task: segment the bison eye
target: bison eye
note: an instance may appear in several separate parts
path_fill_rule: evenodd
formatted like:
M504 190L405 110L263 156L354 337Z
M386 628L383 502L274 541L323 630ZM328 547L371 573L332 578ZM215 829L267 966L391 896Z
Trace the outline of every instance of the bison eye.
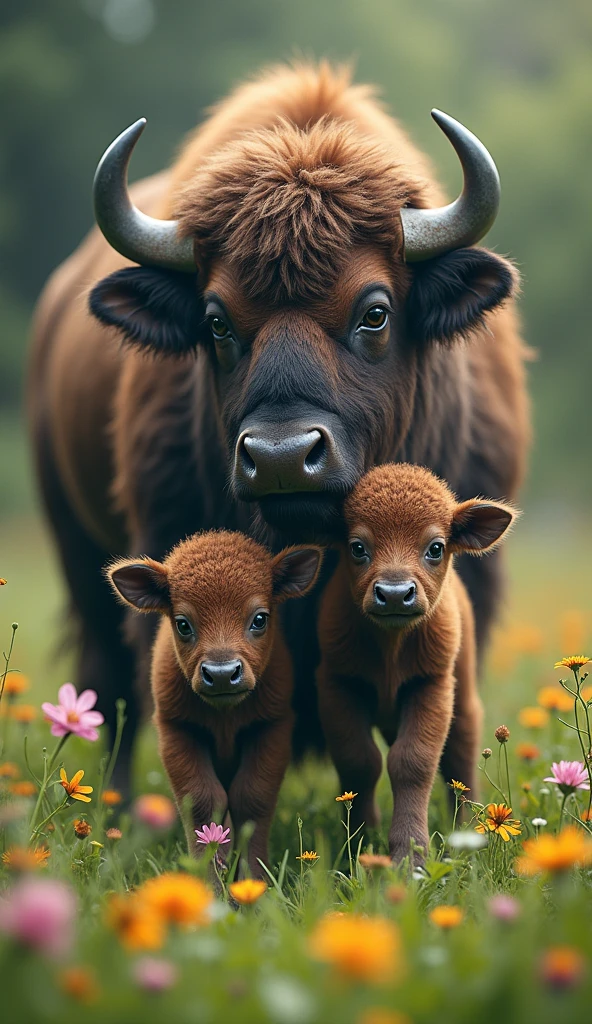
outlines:
M175 625L178 634L182 640L187 641L193 638L195 636L193 627L187 618L183 616L175 616Z
M229 336L230 334L230 330L226 322L221 317L212 317L210 320L210 328L215 339L220 340Z
M388 311L382 306L377 305L371 307L365 314L359 326L363 328L378 331L382 330L386 326L388 319Z
M444 555L445 547L444 543L440 541L433 541L426 552L426 560L431 563L434 564L441 562Z
M249 630L256 633L263 633L267 627L269 615L264 612L258 612L253 619Z
M354 560L359 563L367 559L370 557L363 543L359 540L355 540L350 545L351 554Z

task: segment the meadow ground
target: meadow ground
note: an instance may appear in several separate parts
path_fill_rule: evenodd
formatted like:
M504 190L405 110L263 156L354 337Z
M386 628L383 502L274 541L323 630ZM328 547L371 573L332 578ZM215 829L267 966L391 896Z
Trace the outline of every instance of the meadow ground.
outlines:
M63 630L62 595L48 543L36 520L24 518L3 523L0 572L9 582L0 588L0 647L8 648L13 620L18 622L11 665L26 677L12 673L0 707L0 854L0 988L6 1020L24 1021L209 1022L235 1021L286 1024L405 1024L515 1022L588 1021L592 999L592 836L585 816L589 792L566 793L546 778L557 760L585 761L574 725L574 703L559 686L558 678L575 681L569 669L554 670L556 660L592 648L592 552L585 528L559 532L551 524L521 525L509 545L510 595L492 645L483 687L486 715L483 743L493 754L481 763L481 793L468 795L462 821L453 826L443 783L435 787L430 814L432 843L424 872L412 872L369 860L364 854L385 854L385 830L352 839L351 858L345 844L347 811L330 766L311 762L290 771L283 788L272 834L271 873L263 892L233 890L240 909L230 909L226 894L232 878L222 872L223 894L212 895L206 863L188 860L179 820L171 821L169 800L137 800L146 794L169 795L149 726L138 747L134 776L135 801L128 809L102 798L108 786L108 760L101 743L70 736L54 762L55 772L35 816L45 745L50 756L56 744L40 711L41 701L57 703L59 687L70 677L70 656L57 653ZM80 768L93 791L88 802L67 798L56 769L63 763L68 783ZM516 834L504 839L504 811L487 809L489 803L511 805ZM383 777L379 794L385 822L389 813L389 786ZM508 742L500 744L493 732L504 723L510 731ZM317 859L297 860L301 849L317 853Z

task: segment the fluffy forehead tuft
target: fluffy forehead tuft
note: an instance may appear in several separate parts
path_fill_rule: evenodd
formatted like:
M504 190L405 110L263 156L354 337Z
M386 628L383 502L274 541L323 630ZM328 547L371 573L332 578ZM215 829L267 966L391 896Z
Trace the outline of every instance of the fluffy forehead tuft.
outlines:
M423 205L424 183L393 159L393 152L349 123L327 116L303 129L285 119L274 126L253 130L226 144L206 160L179 193L174 214L180 218L182 234L195 237L198 262L206 264L218 256L229 262L249 298L274 302L305 300L324 295L343 269L352 246L373 244L393 258L402 244L399 210L404 204Z
M401 463L397 464L387 464L374 468L361 479L346 500L344 512L349 526L365 524L370 527L376 537L387 537L394 532L400 533L402 527L413 537L432 523L448 529L456 506L455 496L447 485L428 470L419 466Z
M208 531L191 537L179 543L165 560L169 578L169 585L173 601L185 598L196 603L226 600L232 603L240 604L251 595L271 596L272 580L272 557L266 549L242 533L223 531Z

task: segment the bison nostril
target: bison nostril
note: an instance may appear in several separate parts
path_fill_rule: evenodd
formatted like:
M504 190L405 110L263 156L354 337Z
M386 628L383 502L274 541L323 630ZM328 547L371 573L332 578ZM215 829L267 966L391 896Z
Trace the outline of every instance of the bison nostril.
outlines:
M236 683L240 681L242 674L242 664L239 662L236 667L230 678L231 683Z
M213 685L214 680L211 674L206 667L202 664L201 668L201 672L203 681L209 685Z
M305 469L310 470L317 468L324 460L326 452L326 444L322 433L306 456L304 461Z
M252 477L256 476L257 469L256 462L249 453L247 448L248 434L240 440L239 451L239 456L243 471L248 477Z
M416 589L415 584L411 584L411 585L403 597L403 602L405 605L409 605L413 603L415 599L416 593Z
M375 584L374 590L375 598L378 604L382 605L386 605L386 597L378 584Z

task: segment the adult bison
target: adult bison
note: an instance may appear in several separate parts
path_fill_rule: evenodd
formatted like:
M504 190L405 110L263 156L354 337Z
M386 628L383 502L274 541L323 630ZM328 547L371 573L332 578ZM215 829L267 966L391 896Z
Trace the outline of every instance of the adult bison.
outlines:
M486 249L472 247L493 223L500 193L495 165L479 141L453 119L435 112L434 117L455 148L464 170L464 190L456 202L446 207L425 160L365 87L352 86L345 71L307 65L276 68L232 94L187 141L171 170L135 186L133 206L126 189L127 164L144 122L131 126L107 151L96 175L95 203L99 225L50 280L38 308L29 379L29 411L41 488L82 632L78 684L98 690L102 711L112 724L115 697L126 697L129 718L122 763L124 771L138 717L134 637L127 633L101 573L113 554L145 553L160 559L180 537L206 527L267 529L273 543L324 538L336 527L341 500L365 469L393 458L427 465L448 481L460 496L513 497L521 477L529 429L522 346L512 300L517 276L509 263ZM288 632L296 663L297 702L305 735L311 740L315 721L309 700L317 655L314 598L291 611ZM498 565L495 557L464 568L483 640L496 603Z

